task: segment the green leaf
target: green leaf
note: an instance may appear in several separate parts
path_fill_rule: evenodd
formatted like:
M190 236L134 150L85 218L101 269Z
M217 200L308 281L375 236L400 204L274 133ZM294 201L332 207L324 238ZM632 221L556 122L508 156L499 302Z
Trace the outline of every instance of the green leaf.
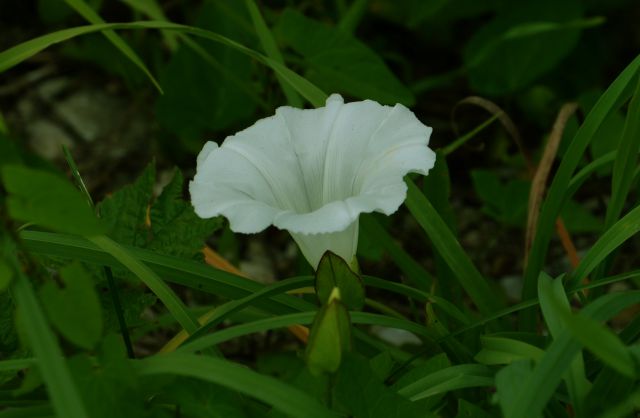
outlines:
M14 275L13 271L10 267L6 261L0 260L0 293L7 289L11 283Z
M186 41L173 55L168 64L161 73L160 78L165 91L164 95L158 97L155 108L160 124L175 133L191 151L197 152L202 146L202 138L211 131L221 131L250 119L255 112L256 104L249 94L234 82L230 82L225 72L229 70L238 83L252 87L254 67L247 56L226 46L213 44L208 42L201 44L195 41ZM225 9L230 9L232 13L243 17L247 14L241 2L233 0L204 2L197 15L195 26L204 29L213 30L232 39L249 41L246 31L226 15ZM215 60L215 67L211 65Z
M638 72L640 65L640 54L621 73L600 98L576 133L562 159L547 193L547 197L541 208L534 241L532 245L524 275L522 299L526 300L534 297L537 289L537 280L545 260L548 248L554 229L555 221L565 201L572 196L568 189L574 171L580 162L588 145L609 115L616 110L631 93L628 88ZM534 329L535 317L533 310L527 310L522 312L520 319L520 326L524 329Z
M67 181L54 174L21 166L9 165L2 168L3 183L9 194L6 202L10 216L18 220L32 223L62 232L87 236L100 234L104 232L104 226L96 217L92 210L87 204L83 195L71 184Z
M145 394L140 386L140 381L127 357L123 344L119 336L112 334L106 337L96 356L91 356L83 354L72 357L69 361L70 370L84 400L87 405L93 405L91 418L131 417L150 418L156 416L145 401Z
M611 199L608 204L605 219L605 224L608 228L615 223L621 213L634 179L634 173L637 168L638 152L640 148L640 79L638 79L635 91L629 105L623 131L617 151L618 151L613 167Z
M477 31L467 44L464 51L464 59L473 88L481 93L491 95L501 95L516 92L552 69L573 49L579 38L581 25L576 24L582 16L581 3L577 0L566 0L559 4L553 0L540 0L521 4L506 4L496 18Z
M276 379L259 374L243 366L232 363L226 360L189 354L174 353L168 355L151 357L135 363L136 370L142 375L154 376L160 374L168 374L192 377L217 384L250 396L268 404L294 418L300 417L311 418L330 418L335 416L320 403L303 392Z
M57 330L67 339L78 346L87 349L92 349L100 339L102 335L103 325L101 306L92 278L77 261L60 269L60 287L52 280L46 281L39 290L39 295L44 308L50 321Z
M474 358L477 362L487 365L495 365L510 364L516 361L526 359L537 360L541 358L544 353L542 349L522 341L503 337L485 336L481 337L482 348Z
M333 393L336 404L348 412L344 415L362 418L431 418L436 416L425 410L421 404L412 402L404 398L382 383L380 379L371 368L370 362L359 354L347 354L337 374L333 389Z
M49 398L50 398L57 416L72 418L89 418L86 409L80 397L78 389L73 381L62 352L53 333L49 327L43 312L38 302L28 278L18 273L18 277L13 286L13 291L21 313L20 317L24 325L24 333L28 339L30 346L38 361L38 368L47 386Z
M183 200L183 177L179 169L175 169L174 175L171 181L163 190L161 194L152 205L150 210L151 232L151 241L144 247L161 254L167 254L184 258L201 258L201 251L207 238L217 229L222 226L222 218L202 219L196 215L190 202Z
M640 231L640 206L637 206L626 215L607 230L604 234L600 236L596 242L582 259L580 263L568 280L569 287L575 286L576 284L580 283L582 279L591 273L606 257L623 243Z
M603 362L623 375L632 378L636 378L638 373L636 365L631 355L629 350L613 332L598 322L590 318L580 315L571 315L564 318L567 328L575 338Z
M458 413L455 418L492 418L492 415L491 415L479 407L469 402L464 399L458 399Z
M571 315L571 308L564 289L563 284L561 279L552 280L550 277L543 273L539 279L539 295L540 305L545 321L550 332L554 339L559 337L566 327L566 318ZM590 383L587 379L582 353L578 353L572 362L568 373L565 377L569 394L577 414L580 416L583 414L583 404L588 391L590 387Z
M408 191L406 205L416 220L427 234L434 246L445 260L463 287L482 313L487 314L499 308L502 304L496 296L485 279L475 267L453 235L451 231L427 199L412 181L407 179Z
M313 375L320 375L326 373L334 373L340 366L344 352L351 350L351 325L347 308L339 299L331 297L325 305L320 308L316 315L311 329L305 354L306 362L309 369Z
M113 239L122 244L138 246L144 246L148 239L149 232L146 224L147 210L153 194L153 188L155 181L155 168L153 164L149 164L133 184L125 186L106 198L97 205L98 212L107 226L107 234Z
M161 94L163 93L162 88L142 61L131 47L118 35L112 30L103 31L104 36L134 64L143 71ZM93 24L102 24L106 22L83 0L66 0L64 1L89 22Z
M316 273L315 287L320 303L324 305L330 301L330 296L335 288L339 288L340 300L349 310L361 310L365 301L365 292L361 277L351 269L345 260L328 250L320 260Z
M494 386L493 372L487 367L483 365L473 364L462 364L445 368L437 371L398 388L398 393L414 401L422 399L455 390L464 388Z
M377 54L364 44L344 31L327 26L290 9L286 9L281 15L276 28L277 34L295 51L303 57L308 67L307 78L325 91L345 93L363 99L371 99L384 104L393 104L400 103L410 106L416 101L412 94L396 77Z
M527 359L514 362L500 370L496 375L495 379L499 402L504 416L510 418L515 416L516 411L524 411L524 407L518 404L519 399L518 396L521 392L522 382L526 382L531 378L532 370L532 361ZM526 413L522 412L517 416L526 416L529 418L537 418L541 416L542 407L536 408L535 412L530 409ZM537 398L537 394L532 395L540 400L542 397Z

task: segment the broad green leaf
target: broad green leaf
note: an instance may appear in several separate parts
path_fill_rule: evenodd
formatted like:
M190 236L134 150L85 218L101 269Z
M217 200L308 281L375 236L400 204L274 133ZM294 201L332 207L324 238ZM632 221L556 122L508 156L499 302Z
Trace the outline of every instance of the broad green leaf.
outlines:
M163 93L162 88L148 69L132 48L118 35L112 30L105 30L103 33L105 37L129 59L133 63L143 71L161 94ZM106 22L83 0L66 0L64 1L89 22L93 24L103 24Z
M532 372L532 360L525 359L514 362L498 371L495 377L495 382L498 395L498 400L505 417L514 417L515 411L522 411L525 409L518 405L518 396L522 391L520 390L522 383L530 379ZM534 411L528 410L527 418L537 418L541 417L542 407ZM518 416L525 416L522 413Z
M357 354L349 354L345 358L337 374L333 388L334 398L337 406L346 409L348 416L363 418L431 418L436 416L425 410L421 404L412 402L395 393L392 389L384 385L372 369L368 360Z
M54 174L21 166L12 165L3 167L2 174L4 185L9 194L6 202L10 216L18 220L32 223L62 232L87 236L100 234L104 232L104 226L96 217L92 210L87 204L83 195L69 182Z
M201 260L201 251L207 238L222 225L222 218L202 219L196 215L190 202L183 199L183 190L184 180L180 170L176 168L172 179L152 205L150 210L151 234L150 241L144 247L161 254L166 254L191 259L196 258Z
M358 273L354 272L349 266L345 260L328 250L320 260L316 273L315 287L320 303L324 305L330 301L330 296L335 288L339 289L340 301L345 304L348 309L353 310L361 310L365 301L365 292L363 283Z
M580 25L575 24L582 16L580 0L566 0L561 3L550 0L539 0L520 4L507 4L494 19L476 32L465 47L464 56L465 65L468 69L470 81L474 89L483 94L500 95L516 92L555 67L575 47L580 34Z
M151 418L160 413L159 408L150 407L145 398L146 394L128 359L124 346L119 336L112 334L106 337L100 346L95 355L80 354L69 359L69 366L73 377L86 404L93 405L91 412L91 418L135 417Z
M101 305L94 287L93 279L79 263L75 262L60 269L60 286L52 280L46 281L39 290L40 299L50 322L65 338L80 347L87 349L92 349L100 339L102 335L103 325Z
M174 353L168 355L151 357L135 363L136 371L142 375L153 376L166 374L191 377L218 384L255 398L285 413L292 418L302 417L311 418L328 418L337 416L317 401L301 391L276 379L259 374L243 366L221 359L190 354Z
M89 418L85 404L80 397L78 389L73 381L65 359L53 333L49 327L41 307L38 302L28 278L19 273L17 279L14 283L12 289L21 313L20 318L24 326L23 333L27 337L30 347L38 361L38 368L47 386L49 397L57 416L72 418Z
M475 267L453 235L449 228L435 210L429 201L416 186L413 182L407 179L408 189L406 204L413 216L430 238L433 245L448 264L462 286L482 313L487 314L499 308L502 304L485 279Z
M225 74L228 69L240 83L251 87L254 70L250 58L235 50L222 45L192 41L194 45L187 43L180 46L161 73L160 79L166 94L158 97L155 108L160 124L175 133L189 150L196 152L202 147L203 138L208 132L225 130L242 122L250 120L256 109L256 104L248 94L234 82L230 82ZM203 2L194 25L200 28L214 31L229 38L247 43L250 39L243 28L225 15L226 8L243 17L247 14L242 3L234 0L223 0L212 2ZM208 57L212 58L217 64L213 68Z
M332 28L290 9L286 9L282 14L276 28L276 32L292 49L303 57L308 68L306 77L325 91L344 93L363 99L371 99L384 104L393 104L400 103L410 106L415 100L412 94L396 77L377 54L351 35L336 28Z
M113 239L122 244L138 246L144 246L149 234L146 221L148 206L151 200L156 176L154 164L149 164L132 185L127 185L107 197L97 205L97 210L107 227L107 234Z
M326 303L318 311L311 328L305 355L307 365L313 375L320 375L326 373L334 373L340 366L344 353L351 350L351 325L347 308L338 297L333 298L333 293Z

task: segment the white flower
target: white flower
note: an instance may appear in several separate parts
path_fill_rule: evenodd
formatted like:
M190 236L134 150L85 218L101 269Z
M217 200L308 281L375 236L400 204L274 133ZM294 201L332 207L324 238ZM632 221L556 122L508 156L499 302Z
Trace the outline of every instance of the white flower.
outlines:
M335 94L327 99L325 107L305 110L285 106L277 109L275 115L259 120L252 126L227 138L221 146L213 142L207 142L197 158L197 172L189 187L196 214L204 218L222 215L228 218L233 232L257 233L272 225L289 231L311 265L316 268L322 255L329 249L351 263L356 251L358 235L358 218L360 214L376 211L389 215L395 212L405 199L407 187L402 178L409 172L427 174L435 163L435 153L427 147L432 129L422 124L409 109L399 104L390 108L369 100L345 104L341 96Z

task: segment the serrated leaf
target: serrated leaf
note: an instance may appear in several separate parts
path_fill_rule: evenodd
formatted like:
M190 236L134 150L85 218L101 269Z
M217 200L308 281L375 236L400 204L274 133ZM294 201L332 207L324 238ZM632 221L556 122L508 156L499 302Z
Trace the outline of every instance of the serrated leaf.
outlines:
M316 274L316 279L315 283L317 295L320 300L321 304L326 304L329 300L334 288L338 288L340 295L340 301L346 305L349 309L356 310L361 309L364 304L365 299L364 286L360 276L350 268L346 261L339 256L329 251L327 251L320 260Z
M147 248L156 252L190 259L199 254L206 239L218 228L223 224L221 218L203 219L196 215L191 204L182 198L183 177L180 171L176 169L172 180L163 190L152 206L150 212L152 238Z
M10 216L18 220L33 223L62 232L87 236L100 234L104 232L104 225L96 217L93 211L87 204L84 197L71 183L56 175L48 172L15 165L3 166L2 175L4 185L9 194L6 203Z
M325 91L334 92L343 92L362 99L371 99L384 104L393 104L400 103L410 106L416 101L410 90L400 82L376 53L367 46L346 32L330 27L288 8L282 13L275 30L285 42L304 58L308 68L306 75L309 80Z
M123 187L99 203L97 207L101 217L107 225L107 235L121 244L143 246L148 238L148 228L145 223L147 214L147 209L152 197L153 187L155 180L155 168L154 164L149 164L134 183Z
M39 295L49 320L60 333L71 342L85 349L92 349L102 336L103 323L100 302L94 288L93 280L80 264L76 262L60 269L60 278L62 282L62 287L58 287L52 280L45 282L40 289Z

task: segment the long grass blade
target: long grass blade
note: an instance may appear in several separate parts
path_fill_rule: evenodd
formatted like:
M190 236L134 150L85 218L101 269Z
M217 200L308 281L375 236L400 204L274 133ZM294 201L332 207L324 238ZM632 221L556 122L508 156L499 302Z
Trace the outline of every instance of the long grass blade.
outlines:
M106 236L94 236L87 239L112 256L133 273L159 298L181 326L189 333L195 332L199 326L197 322L188 311L182 302L169 286L152 270L146 265L137 259L123 247Z
M274 378L257 373L243 366L221 359L182 353L174 353L163 356L155 356L134 363L137 372L143 375L151 375L166 374L190 377L214 383L234 390L260 400L291 417L322 418L335 418L336 416L316 400L301 390L288 385Z
M124 55L147 76L161 94L163 93L162 87L136 53L119 35L112 30L104 30L103 35ZM65 0L66 3L90 23L95 24L103 24L106 22L83 0Z
M444 221L435 210L429 201L413 182L407 179L408 187L407 199L405 203L414 217L429 237L433 244L452 270L461 284L478 308L484 314L488 314L500 308L501 304L498 297L492 290L488 283L473 264L457 241Z

